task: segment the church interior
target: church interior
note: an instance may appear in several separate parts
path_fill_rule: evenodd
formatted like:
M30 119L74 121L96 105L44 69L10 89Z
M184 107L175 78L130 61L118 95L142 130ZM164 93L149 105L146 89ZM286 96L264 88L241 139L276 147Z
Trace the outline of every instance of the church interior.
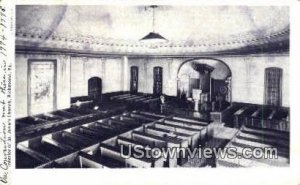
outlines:
M17 5L16 10L15 67L16 71L15 92L16 168L122 168L177 167L230 167L289 166L289 134L290 130L289 95L289 8L282 6L275 7L227 6L107 6L59 6ZM272 147L277 149L278 159L236 158L195 158L183 157L180 153L176 158L166 157L137 158L132 154L126 159L121 156L121 144L128 153L128 146L138 146L162 148L177 147L193 149L236 147L239 156L244 148L261 148Z

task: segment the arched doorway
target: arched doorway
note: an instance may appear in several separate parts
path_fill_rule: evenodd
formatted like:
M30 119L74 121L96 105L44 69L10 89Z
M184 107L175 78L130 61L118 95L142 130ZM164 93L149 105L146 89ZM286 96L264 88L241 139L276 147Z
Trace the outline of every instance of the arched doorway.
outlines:
M102 94L102 82L101 78L97 77L91 77L88 81L88 96L94 99L98 99L101 100Z
M138 92L138 76L139 68L136 66L132 66L131 69L130 84L130 93L133 94L137 94Z
M231 71L227 64L220 60L211 58L199 58L186 61L179 67L177 75L177 96L181 99L185 99L192 98L196 91L200 92L200 96L201 103L206 102L218 102L225 101L229 103L231 102Z

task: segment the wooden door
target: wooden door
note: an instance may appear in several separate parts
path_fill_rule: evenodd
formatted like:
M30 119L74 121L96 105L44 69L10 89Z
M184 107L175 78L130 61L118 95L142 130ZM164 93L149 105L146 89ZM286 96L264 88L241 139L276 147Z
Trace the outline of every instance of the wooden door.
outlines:
M98 77L93 77L88 80L88 96L95 99L101 99L102 91L102 80Z
M131 69L130 85L130 93L132 94L136 94L138 91L138 67L136 66L132 66Z

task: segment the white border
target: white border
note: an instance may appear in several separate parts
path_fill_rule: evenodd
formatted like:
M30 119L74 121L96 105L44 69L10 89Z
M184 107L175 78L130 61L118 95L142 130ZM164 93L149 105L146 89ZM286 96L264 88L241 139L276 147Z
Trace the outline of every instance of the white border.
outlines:
M197 184L203 184L207 185L214 184L230 185L237 184L250 185L254 184L275 185L296 185L300 184L300 96L299 88L300 86L300 2L295 0L218 0L178 1L164 0L166 1L118 1L74 0L71 4L110 4L114 3L120 5L164 4L167 5L206 5L210 6L219 5L236 5L259 6L279 6L284 5L290 6L291 27L290 54L290 78L291 99L290 103L291 111L291 167L287 168L261 168L241 169L219 168L211 169L207 168L179 169L125 169L113 170L91 169L84 169L64 170L60 169L54 170L14 170L11 174L11 184L39 185L74 184L93 184L114 185L118 184L142 185ZM15 4L65 4L70 3L70 0L44 0L43 2L36 0L17 0ZM10 46L14 49L14 41ZM12 161L14 165L14 155ZM6 1L12 5L12 2Z

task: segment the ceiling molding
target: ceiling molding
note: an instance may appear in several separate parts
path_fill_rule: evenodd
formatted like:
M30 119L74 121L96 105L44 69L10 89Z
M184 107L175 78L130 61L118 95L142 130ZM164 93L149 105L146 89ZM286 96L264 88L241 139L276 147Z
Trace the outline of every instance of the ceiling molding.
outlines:
M248 40L243 39L229 42L224 42L208 44L204 43L200 44L184 45L177 43L172 43L172 42L153 45L148 45L138 42L107 40L92 40L85 38L69 38L54 36L48 38L44 38L38 35L26 33L16 33L16 50L27 48L30 50L45 50L46 47L49 50L66 50L83 52L98 53L104 52L113 53L140 54L161 55L191 55L201 53L218 53L236 51L235 53L244 48L253 48L271 46L270 43L285 43L285 49L280 46L279 49L284 50L289 49L286 46L289 41L289 28L260 38Z

